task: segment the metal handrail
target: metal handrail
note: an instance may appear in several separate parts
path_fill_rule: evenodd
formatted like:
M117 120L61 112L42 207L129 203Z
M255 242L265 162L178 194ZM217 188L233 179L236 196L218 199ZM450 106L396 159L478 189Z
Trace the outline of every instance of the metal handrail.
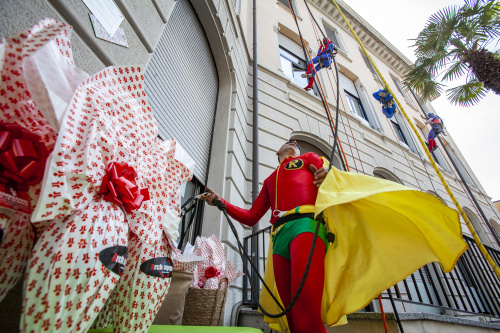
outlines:
M392 296L393 301L408 304L425 307L414 312L429 312L440 314L458 313L481 316L490 321L500 320L500 283L492 269L480 252L472 237L464 235L464 239L469 245L468 250L460 257L455 268L449 273L444 273L438 264L432 263L422 267L405 279L401 281L382 294L382 299L387 300ZM244 238L244 249L250 257L257 257L260 264L261 274L265 269L271 227L268 227ZM243 283L243 304L250 306L256 306L258 300L252 299L251 288L256 288L260 290L260 281L254 286L249 285L247 278ZM493 259L500 265L500 251L488 246L485 246ZM257 244L254 249L251 244ZM397 308L392 310L397 312Z

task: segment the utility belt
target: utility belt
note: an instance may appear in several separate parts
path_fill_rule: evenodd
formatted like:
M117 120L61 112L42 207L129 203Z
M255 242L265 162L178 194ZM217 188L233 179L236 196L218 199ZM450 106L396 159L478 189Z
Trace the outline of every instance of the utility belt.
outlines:
M290 214L282 217L280 218L273 224L272 229L271 235L274 236L284 224L290 221L291 221L303 218L309 218L314 219L314 213L293 213L295 214Z
M314 220L314 213L293 213L280 218L273 224L271 234L273 238L287 222L293 221L299 219L305 218L309 218ZM322 214L321 213L316 221L322 224L326 228L327 232L327 238L329 242L333 243L335 239L335 235L329 231Z

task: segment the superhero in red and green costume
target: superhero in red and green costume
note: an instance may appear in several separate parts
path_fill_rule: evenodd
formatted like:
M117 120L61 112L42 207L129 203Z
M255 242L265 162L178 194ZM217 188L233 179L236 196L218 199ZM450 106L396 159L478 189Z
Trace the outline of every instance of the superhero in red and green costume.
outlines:
M274 267L265 271L264 280L276 297L287 307L296 293L307 263L317 222L311 217L323 215L325 223L320 225L318 236L311 264L304 287L297 301L285 318L264 318L273 330L292 332L326 332L323 322L329 326L346 324L345 315L355 312L365 307L380 293L405 278L417 269L430 262L438 262L445 273L450 272L467 246L462 237L458 213L447 207L436 197L394 182L365 175L341 171L333 168L326 174L322 159L312 152L301 155L295 142L287 142L278 152L280 165L265 181L259 196L249 210L239 208L224 201L228 214L240 222L250 226L256 224L268 209L272 209L273 236L271 240L272 254L267 257L266 267ZM272 313L282 312L269 294L263 287L259 301L264 309ZM213 193L203 198L210 204L219 196ZM434 207L432 211L420 209L430 205ZM335 239L327 237L327 231L335 234Z
M311 152L295 157L298 147L295 141L284 144L280 150L280 165L264 182L263 186L258 196L249 210L237 207L222 199L230 216L245 225L252 226L259 222L263 215L271 208L272 214L270 222L274 226L282 215L294 214L292 219L277 228L273 228L273 266L276 283L281 300L286 308L295 294L302 278L312 243L317 222L312 218L318 189L314 182L316 181L314 171L321 169L317 174L321 174L324 161L316 154ZM324 277L324 258L326 250L328 244L325 227L321 224L318 235L322 242L318 239L312 261L306 281L298 300L287 315L288 324L292 332L326 332L321 316L321 301L323 293ZM287 157L287 152L293 153Z

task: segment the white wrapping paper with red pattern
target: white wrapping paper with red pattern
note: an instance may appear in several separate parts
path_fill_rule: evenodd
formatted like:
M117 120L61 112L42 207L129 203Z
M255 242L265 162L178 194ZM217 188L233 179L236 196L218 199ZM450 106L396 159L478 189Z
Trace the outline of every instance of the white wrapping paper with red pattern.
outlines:
M89 78L78 89L74 96L62 125L54 152L46 169L40 199L32 219L38 221L60 218L83 209L91 202L97 199L106 168L110 162L126 163L135 169L137 186L148 189L151 199L142 203L141 207L127 216L131 229L145 244L160 244L162 229L173 230L179 219L180 185L191 178L194 163L175 140L163 141L157 138L157 125L146 99L143 70L140 66L129 67L107 68ZM179 156L184 160L177 160Z
M170 287L171 277L165 278L156 277L148 275L140 270L141 263L152 258L164 257L171 258L172 250L165 235L162 236L162 243L156 246L143 243L135 234L131 233L129 241L129 252L124 272L124 274L119 281L112 296L112 307L113 333L144 332L148 331Z
M91 329L102 329L106 328L113 323L112 312L112 305L113 295L116 291L116 287L109 297L107 301L99 314L92 324Z
M1 120L8 123L14 123L39 136L50 153L56 140L58 125L51 119L60 119L63 115L67 104L79 83L89 76L86 73L76 68L73 63L70 40L71 26L51 19L44 19L33 27L6 39L0 48L1 77L0 88L0 108ZM34 230L30 222L30 215L20 212L15 212L0 208L0 227L4 234L0 249L0 302L22 275L34 241ZM40 184L30 185L28 192L30 204L33 209L36 204L40 190ZM49 225L45 224L36 226L41 229Z
M226 265L226 269L224 273L225 274L220 274L221 276L220 278L219 276L207 279L203 286L204 289L215 289L219 288L219 284L222 280L221 289L225 289L229 286L239 277L243 275L243 273L242 272L235 269L230 261L227 261ZM220 279L224 276L228 278L228 285L226 285L225 281Z
M223 277L227 277L230 285L243 273L236 270L226 258L223 246L215 234L208 238L201 236L196 238L195 242L193 254L207 258L207 259L197 265L194 274L196 277L190 287L195 288L215 289L219 288L219 283ZM212 274L208 274L209 271L216 271L216 276L211 276ZM228 286L223 285L222 288L227 288Z
M7 210L0 210L0 228L3 234L0 241L0 302L4 299L6 295L15 285L22 276L32 249L35 235L34 229L29 220L29 215L21 213L17 213Z
M187 253L181 254L181 250L175 249L173 252L172 257L174 264L174 270L179 271L193 273L193 283L198 280L197 271L197 267L199 264L207 259L203 257L195 255L191 253Z
M35 245L29 262L26 276L21 324L21 332L87 332L106 302L110 294L121 276L106 268L99 259L100 251L115 246L128 246L128 229L123 210L111 203L100 199L90 203L85 210L79 211L64 218L54 220L41 236Z
M157 138L157 126L145 96L143 68L139 66L124 67L107 68L90 77L78 87L66 112L53 153L46 167L40 200L33 214L33 221L54 220L42 236L46 242L35 247L30 265L22 326L24 331L36 331L46 329L63 332L82 332L88 330L104 305L111 292L120 279L119 275L105 268L98 256L105 250L119 246L128 246L129 230L137 234L138 241L129 251L135 250L139 246L161 247L164 243L163 230L176 229L179 219L177 214L180 204L179 186L191 178L193 163L174 140L164 141ZM150 199L143 202L139 208L126 215L118 205L105 200L99 193L107 167L111 162L126 163L135 170L134 179L139 188L148 190ZM138 317L154 316L157 307L155 302L152 307L141 307L136 312ZM66 276L65 280L48 278L59 272ZM140 273L135 282L139 284L148 277ZM120 259L123 265L136 265L129 260ZM44 300L41 307L37 307L38 299ZM46 253L48 246L53 250L50 254ZM130 271L133 276L138 272ZM168 287L162 287L165 293Z

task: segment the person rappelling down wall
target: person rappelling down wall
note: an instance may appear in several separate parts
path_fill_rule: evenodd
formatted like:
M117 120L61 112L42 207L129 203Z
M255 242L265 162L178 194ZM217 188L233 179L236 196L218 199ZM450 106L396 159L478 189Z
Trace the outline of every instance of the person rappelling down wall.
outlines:
M392 118L397 109L397 105L394 100L393 96L389 93L387 89L380 89L380 90L374 93L373 92L373 97L377 100L382 104L382 110L384 114L388 119Z
M432 128L428 135L428 148L431 153L436 149L437 149L437 145L435 141L435 138L440 135L443 131L444 129L444 125L442 120L439 116L435 115L432 113L428 113L427 116L426 120L426 124L431 124Z
M336 53L337 51L334 44L327 38L325 38L321 41L319 49L317 53L317 56L310 61L305 73L301 75L304 78L309 78L308 84L304 89L308 91L312 89L314 81L314 78L317 72L324 68L330 68L332 60L332 55Z
M260 296L260 305L268 312L277 313L290 304L297 291L308 262L310 263L303 288L289 312L277 319L264 317L272 329L289 332L326 332L324 322L329 326L346 323L345 315L355 312L369 304L377 295L405 278L425 264L437 261L445 272L450 272L467 246L462 237L458 213L445 205L437 198L429 194L386 180L364 175L340 171L334 168L327 172L328 161L311 152L300 155L300 148L294 140L282 145L278 152L279 166L265 181L258 196L250 209L236 207L212 192L202 197L208 204L222 206L231 217L248 226L254 226L271 207L272 213L271 217L272 231L264 280L277 300L263 287ZM431 206L432 210L420 209Z

